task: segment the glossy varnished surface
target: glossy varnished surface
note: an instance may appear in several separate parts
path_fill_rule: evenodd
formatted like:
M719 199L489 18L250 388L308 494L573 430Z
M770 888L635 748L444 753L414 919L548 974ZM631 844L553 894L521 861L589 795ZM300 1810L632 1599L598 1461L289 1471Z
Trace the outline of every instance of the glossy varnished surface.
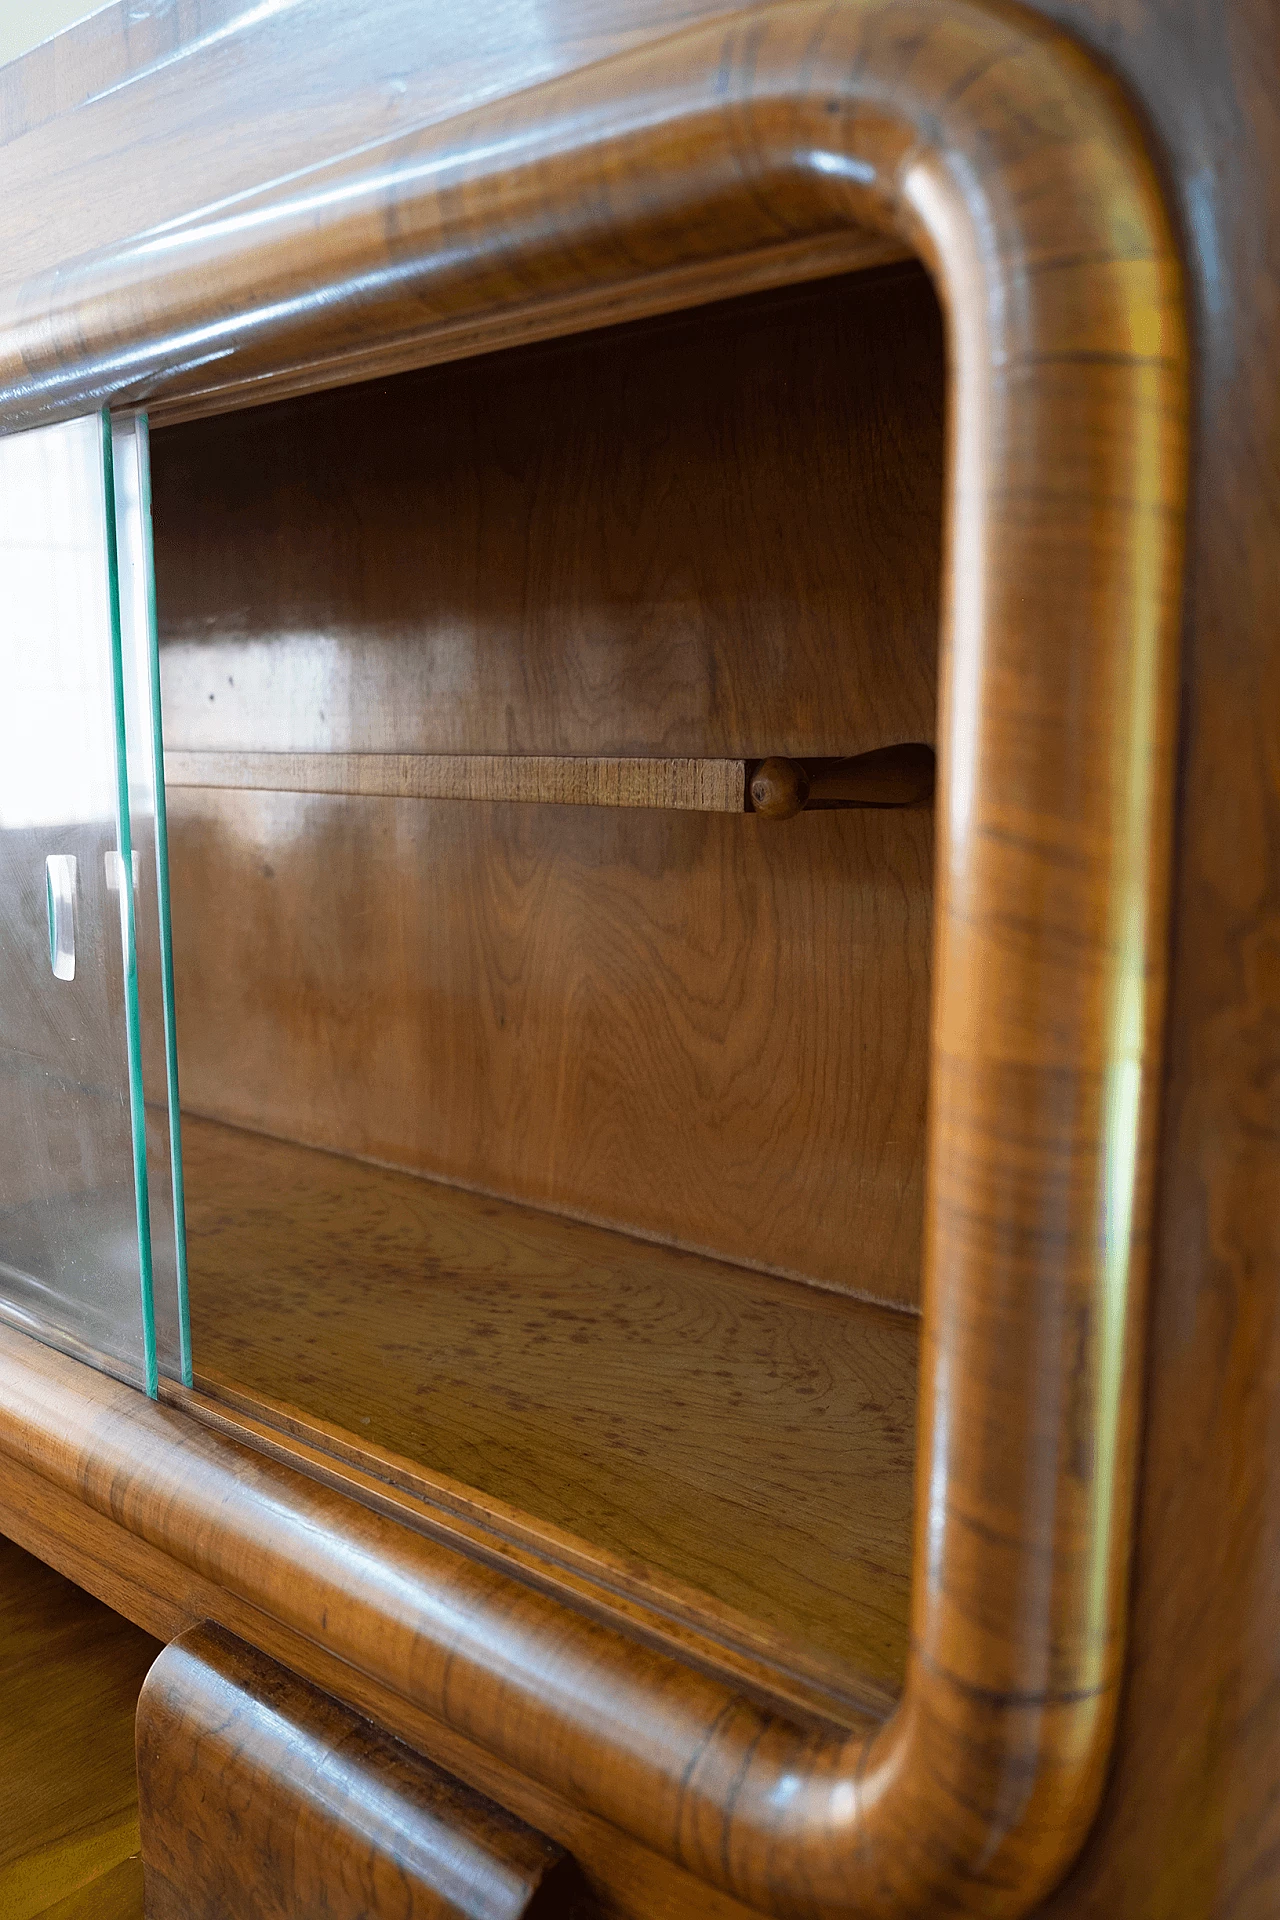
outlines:
M597 1829L603 1816L650 1887L682 1883L661 1865L669 1851L666 1770L695 1765L708 1716L788 1742L794 1767L808 1754L863 1737L880 1712L837 1701L834 1717L813 1697L797 1711L780 1690L736 1678L742 1668L707 1636L675 1635L634 1607L604 1608L583 1585L566 1608L567 1584L489 1529L459 1525L444 1508L307 1444L276 1445L229 1430L216 1403L175 1390L176 1405L160 1406L104 1376L0 1327L0 1509L13 1532L134 1616L170 1636L203 1617L218 1621L435 1755L460 1753L473 1784L498 1779L501 1798L551 1832L537 1805L550 1805L556 1832L585 1833L607 1884L618 1882L619 1864ZM600 1739L624 1761L629 1797L615 1804L613 1770L603 1773L587 1758ZM705 1888L710 1913L735 1912ZM622 1911L647 1915L648 1906L623 1900Z
M942 348L934 297L919 270L836 283L178 428L155 437L158 577L167 746L183 752L851 752L935 733ZM171 815L183 1086L188 1105L231 1121L412 1167L896 1303L919 1300L932 838L929 814L773 828L763 823L578 817L206 791L174 794Z
M133 1762L133 1711L145 1674L160 1648L153 1640L4 1538L0 1540L0 1914L15 1920L142 1920L137 1790Z
M560 1849L263 1654L214 1627L200 1627L165 1648L148 1675L137 1710L137 1755L147 1920L294 1920L323 1913L325 1920L523 1920L569 1920L575 1890Z
M452 1516L453 1554L415 1540L408 1510L422 1501L394 1502L395 1528L369 1526L360 1509L384 1498L391 1484L344 1468L336 1501L307 1487L334 1465L334 1453L295 1443L284 1459L220 1431L217 1404L177 1391L189 1411L180 1417L0 1327L1 1515L5 1532L164 1643L204 1621L215 1621L384 1727L564 1845L584 1867L609 1919L653 1920L653 1914L697 1915L699 1920L742 1920L748 1909L651 1847L585 1809L576 1790L548 1789L533 1772L496 1757L485 1734L475 1738L420 1704L435 1632L427 1624L475 1604L456 1554L467 1532ZM612 1660L621 1650L623 1690L642 1725L654 1700L625 1680L628 1661L662 1683L680 1674L696 1636L672 1666L589 1631L601 1669L575 1668L580 1622L564 1645L580 1684L613 1686ZM523 1583L546 1589L545 1569L504 1542L496 1556L475 1528L472 1550L499 1570L518 1571L521 1585L503 1579L492 1589L515 1605L508 1624L528 1619ZM408 1582L407 1634L387 1616L388 1579ZM731 1671L721 1649L704 1642L694 1670ZM661 1617L651 1613L640 1639L663 1645ZM314 1552L299 1554L293 1520L304 1518ZM535 1603L533 1621L573 1621L562 1605L545 1612ZM115 1504L99 1474L109 1454L117 1476ZM584 1588L575 1609L597 1622L600 1611ZM273 1503L274 1522L261 1528L263 1499ZM79 1451L84 1471L62 1474ZM355 1637L348 1636L347 1607L355 1606ZM866 1726L856 1709L844 1724ZM786 1719L793 1713L765 1689Z
M363 0L311 0L267 11L232 0L156 13L123 5L22 65L0 95L11 208L0 300L6 315L6 350L0 361L0 414L23 425L51 407L82 411L88 393L131 391L174 414L209 411L592 325L904 256L902 237L811 209L740 208L729 259L714 221L701 233L668 233L645 259L608 244L609 219L592 225L605 245L563 255L547 274L496 260L479 310L421 266L420 229L476 171L485 195L485 149L500 173L543 166L561 142L542 138L544 120L582 115L570 80L561 109L538 106L526 121L519 94L596 58L653 40L689 21L673 0L635 0L614 15L541 15L537 27L509 0L476 21L439 13L428 44L415 0L381 0L375 22ZM60 269L52 269L41 207L57 206ZM73 164L56 111L65 104L76 114ZM138 169L133 145L144 120L152 165ZM95 183L91 200L76 191L80 167ZM524 225L518 211L508 233L520 254ZM471 281L469 247L452 262ZM425 185L402 200L401 179Z
M911 1319L463 1192L188 1118L184 1128L193 1332L197 1376L341 1428L364 1447L397 1455L582 1537L640 1570L647 1565L886 1688L898 1684L905 1660L916 1327Z
M1201 355L1199 445L1184 702L1189 731L1179 821L1185 868L1176 910L1174 1022L1161 1240L1155 1277L1150 1395L1129 1677L1108 1796L1080 1868L1051 1907L1056 1920L1272 1920L1276 1905L1280 1770L1279 1506L1273 1498L1280 1363L1274 1194L1280 1125L1271 1091L1280 879L1273 856L1280 791L1274 772L1274 715L1280 708L1280 632L1268 611L1280 603L1274 458L1280 397L1275 263L1280 253L1273 0L1040 0L1036 12L1058 20L1118 67L1161 139L1169 190L1181 213ZM352 0L346 37L311 34L300 7L259 17L253 57L224 56L229 91L271 74L268 50L286 44L310 62L295 88L278 90L263 146L229 138L212 114L201 138L245 182L279 170L277 138L304 98L317 99L320 152L354 76L357 101L443 114L481 88L500 92L612 52L634 36L680 25L693 9L617 2L586 15L580 7L433 8L430 57L379 94L367 78L383 57L363 0ZM7 128L37 124L250 12L244 0L203 0L200 7L112 7L0 78ZM40 193L67 162L66 123L51 125L7 206L29 214L33 250L15 271L50 264L49 235L77 218L72 248L93 243L105 206L73 180L58 187L54 219ZM597 1831L596 1846L617 1852L643 1915L724 1911L705 1884L652 1881L619 1838ZM125 232L140 180L128 148L147 118L119 95L102 107L121 166L111 203ZM175 199L183 185L175 170L148 169L145 186ZM172 120L187 135L200 85L174 101ZM64 1513L107 1528L68 1494ZM403 16L419 37L423 12L414 3ZM508 1794L534 1791L510 1778Z
M933 740L936 723L944 351L936 299L918 267L798 289L157 432L152 443L166 745L177 749L524 754L847 755L904 740Z
M81 271L26 281L7 311L8 420L143 377L162 398L284 372L295 354L313 386L372 331L399 352L407 325L458 341L539 302L543 323L640 279L800 248L869 226L916 245L933 269L949 312L954 370L926 1279L912 1649L901 1709L871 1738L814 1732L729 1699L712 1677L629 1652L487 1572L448 1575L454 1604L402 1663L413 1699L493 1752L726 1890L784 1913L1023 1912L1053 1886L1081 1843L1102 1787L1120 1681L1163 968L1172 697L1184 471L1185 353L1179 273L1143 140L1119 91L1055 36L972 0L891 5L764 7L500 104L430 139L340 162L319 201L286 188L153 249L143 275L110 248ZM246 1505L220 1544L236 1461L97 1389L58 1422L20 1382L8 1383L7 1446L38 1451L44 1477L99 1511L110 1501L146 1533L313 1625L326 1591L325 1629L347 1659L406 1645L405 1586L357 1582L348 1514L271 1478L271 1522ZM181 1500L153 1447L145 1476L130 1469L125 1430L201 1461ZM286 1569L305 1541L314 1577L291 1590ZM609 1714L590 1706L607 1667ZM446 1577L420 1545L418 1574Z
M1197 429L1183 679L1184 745L1179 802L1166 1112L1156 1229L1148 1406L1128 1676L1109 1791L1082 1862L1046 1913L1060 1920L1268 1920L1280 1907L1280 1214L1280 735L1280 537L1280 77L1272 0L1230 0L1208 9L1186 0L1046 0L1041 9L1106 53L1142 103L1159 139L1185 240L1197 349Z

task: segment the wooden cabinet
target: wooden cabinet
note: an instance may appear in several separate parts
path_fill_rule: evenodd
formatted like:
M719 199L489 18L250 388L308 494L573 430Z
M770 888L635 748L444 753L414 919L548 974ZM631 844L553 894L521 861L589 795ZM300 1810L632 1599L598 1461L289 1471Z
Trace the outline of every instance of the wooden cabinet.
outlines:
M0 1530L169 1646L144 1694L157 1898L180 1910L205 1778L260 1800L259 1845L236 1896L308 1914L321 1898L279 1836L344 1851L349 1812L287 1783L262 1726L275 1688L314 1747L348 1751L394 1800L399 1766L525 1862L575 1861L511 1897L620 1916L1031 1915L1250 1920L1273 1911L1280 1768L1275 1417L1276 656L1274 50L1258 0L1234 0L1206 25L1191 6L771 0L730 16L643 0L523 16L310 0L282 9L108 9L0 74L8 203L0 221L0 431L111 410L148 412L194 1383L161 1376L157 1398L0 1326ZM216 1764L198 1732L232 1669L247 1737ZM143 1031L143 1080L163 1084L163 1031Z

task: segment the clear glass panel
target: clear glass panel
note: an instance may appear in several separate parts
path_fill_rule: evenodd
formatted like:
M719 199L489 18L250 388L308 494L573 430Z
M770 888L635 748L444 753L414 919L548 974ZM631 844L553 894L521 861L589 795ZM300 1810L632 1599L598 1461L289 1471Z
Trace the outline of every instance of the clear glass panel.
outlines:
M155 1392L148 1207L143 1150L145 1135L135 981L133 891L119 880L133 865L123 746L123 684L119 637L110 429L105 414L0 439L0 1316Z
M147 1180L150 1211L157 1351L160 1371L189 1385L192 1381L186 1275L186 1249L169 906L167 834L164 798L159 667L152 546L147 424L145 414L114 419L112 431L126 739L137 936L138 985L147 1140Z

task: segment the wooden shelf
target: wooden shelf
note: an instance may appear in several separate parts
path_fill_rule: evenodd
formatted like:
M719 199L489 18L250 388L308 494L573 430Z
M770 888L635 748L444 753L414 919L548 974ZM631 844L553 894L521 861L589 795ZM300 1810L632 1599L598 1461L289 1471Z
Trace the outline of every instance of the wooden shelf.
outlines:
M196 1385L276 1419L339 1430L361 1448L477 1490L499 1518L516 1514L578 1538L608 1577L648 1581L656 1598L699 1591L713 1628L737 1617L824 1665L886 1690L896 1689L906 1660L917 1322L914 1317L418 1178L188 1116L183 1120Z

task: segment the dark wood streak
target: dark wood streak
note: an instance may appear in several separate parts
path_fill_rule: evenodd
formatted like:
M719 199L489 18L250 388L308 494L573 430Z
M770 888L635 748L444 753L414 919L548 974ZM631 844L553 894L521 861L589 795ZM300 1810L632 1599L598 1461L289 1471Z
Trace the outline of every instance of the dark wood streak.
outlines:
M1108 1790L1084 1855L1045 1915L1062 1920L1268 1920L1280 1907L1280 1233L1280 768L1276 716L1280 711L1280 467L1280 95L1273 0L1040 0L1040 10L1103 51L1148 117L1183 236L1196 363L1194 451L1167 1069L1156 1223L1148 1385L1128 1669Z

